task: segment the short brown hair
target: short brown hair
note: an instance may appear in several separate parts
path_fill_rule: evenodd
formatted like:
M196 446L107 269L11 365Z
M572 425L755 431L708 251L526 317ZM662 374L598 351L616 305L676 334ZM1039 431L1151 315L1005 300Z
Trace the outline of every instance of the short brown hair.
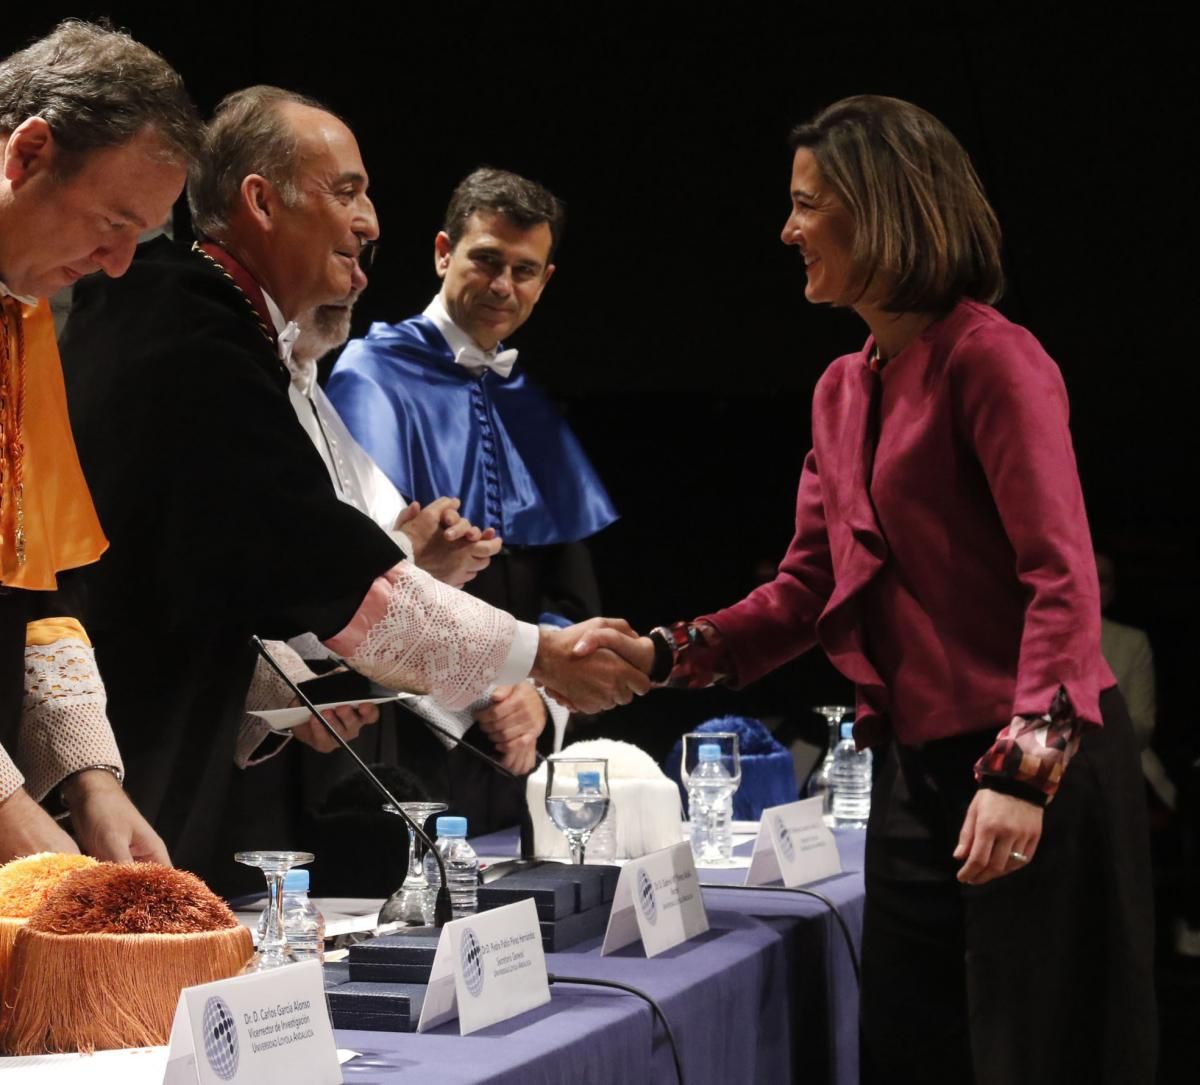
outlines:
M542 223L548 224L551 235L551 257L557 247L565 224L565 208L562 202L541 184L511 172L490 167L480 167L464 178L454 190L446 212L444 227L452 246L456 246L465 232L468 219L475 212L489 212L501 215L520 229L528 230Z
M299 145L296 131L278 107L291 102L335 115L319 101L272 85L256 85L230 93L219 103L205 131L204 152L190 174L187 189L189 206L195 231L202 236L219 240L227 229L245 176L259 174L275 185L285 205L294 206L300 197L296 181L300 166Z
M967 154L949 130L931 114L910 103L889 97L862 95L840 100L791 132L790 146L811 150L823 178L850 213L856 224L851 258L861 284L860 299L881 271L894 282L884 308L893 312L950 310L963 296L990 303L1002 295L1004 282L1000 258L1000 226Z
M123 144L149 127L161 138L167 158L185 165L195 161L200 143L200 121L178 73L154 51L109 26L68 19L43 38L0 62L0 135L9 135L30 117L42 117L63 153L54 170L62 178L78 170L88 152Z

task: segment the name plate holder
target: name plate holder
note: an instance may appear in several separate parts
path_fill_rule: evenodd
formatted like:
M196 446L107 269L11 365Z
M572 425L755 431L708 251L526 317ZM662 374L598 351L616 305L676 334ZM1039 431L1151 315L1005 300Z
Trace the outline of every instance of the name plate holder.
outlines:
M648 957L653 957L708 930L709 925L689 843L681 843L627 862L621 870L601 951L604 956L640 939Z
M789 888L803 885L843 872L834 836L823 821L823 798L817 796L796 802L767 808L763 812L745 884L749 886L768 884L780 880Z
M539 922L533 899L525 899L509 905L451 921L442 928L431 971L428 988L416 1030L422 1033L457 1016L462 1036L513 1017L551 1001Z
M179 996L172 1027L163 1085L258 1085L263 1082L285 1081L292 1085L340 1085L342 1078L324 991L321 964L314 960L183 989Z

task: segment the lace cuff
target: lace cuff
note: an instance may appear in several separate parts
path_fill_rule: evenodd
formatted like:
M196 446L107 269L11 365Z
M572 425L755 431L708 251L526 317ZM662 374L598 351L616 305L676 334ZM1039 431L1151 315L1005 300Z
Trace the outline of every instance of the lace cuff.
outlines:
M279 752L291 738L290 732L286 734L274 731L260 718L248 713L288 707L294 699L294 694L283 680L263 658L258 657L245 702L245 713L236 742L234 760L236 765L243 769L262 762ZM315 676L302 659L289 645L278 641L266 641L265 645L289 677L298 684Z
M375 581L349 625L325 643L356 670L391 688L431 694L447 709L464 709L498 682L518 630L514 617L462 592L445 586L406 560Z
M106 696L91 646L75 636L65 636L47 643L28 643L25 650L25 690L16 761L24 768L27 792L39 801L70 774L94 767L108 768L122 780L124 767L106 714Z
M24 784L24 777L13 761L2 747L0 747L0 804L9 797Z
M974 766L977 784L1044 806L1053 799L1068 763L1078 749L1082 728L1065 690L1060 687L1049 712L1040 717L1016 717L999 734L994 744Z

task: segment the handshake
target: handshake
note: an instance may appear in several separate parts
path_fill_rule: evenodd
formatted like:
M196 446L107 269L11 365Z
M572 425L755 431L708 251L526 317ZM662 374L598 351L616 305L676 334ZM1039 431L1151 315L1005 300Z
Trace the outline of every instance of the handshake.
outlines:
M561 630L542 629L531 676L553 698L574 712L593 714L620 704L628 704L634 696L646 693L651 685L649 678L655 655L653 642L647 637L640 636L623 619L595 618Z

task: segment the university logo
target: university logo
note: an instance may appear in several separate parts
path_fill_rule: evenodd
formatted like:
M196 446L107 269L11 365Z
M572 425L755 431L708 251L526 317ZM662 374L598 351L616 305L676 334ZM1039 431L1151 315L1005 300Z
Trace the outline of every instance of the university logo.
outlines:
M654 887L645 870L641 869L638 874L638 880L637 893L639 906L646 921L652 925L656 923L657 913L656 897Z
M470 928L465 928L460 943L460 959L463 977L468 991L474 997L479 996L482 990L484 979L483 952L481 945L474 931Z
M239 1046L235 1019L227 1004L220 997L213 996L206 1001L202 1019L205 1055L212 1070L224 1081L232 1080L237 1073L239 1060Z
M775 830L780 852L788 862L793 862L795 858L795 848L786 825L781 817L776 815L774 819Z

